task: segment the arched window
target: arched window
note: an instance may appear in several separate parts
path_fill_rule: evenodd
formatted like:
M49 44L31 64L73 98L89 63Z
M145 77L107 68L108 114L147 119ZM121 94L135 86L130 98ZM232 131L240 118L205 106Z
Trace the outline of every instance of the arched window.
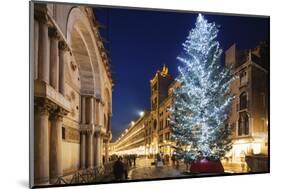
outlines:
M243 70L240 74L240 84L241 86L246 84L247 82L247 71Z
M242 114L241 112L239 116L238 129L238 136L247 135L249 134L249 118L246 112L242 112Z
M246 109L248 105L247 98L247 93L246 92L242 92L239 98L240 100L240 110Z
M155 119L153 123L154 130L156 130L157 126L157 121Z

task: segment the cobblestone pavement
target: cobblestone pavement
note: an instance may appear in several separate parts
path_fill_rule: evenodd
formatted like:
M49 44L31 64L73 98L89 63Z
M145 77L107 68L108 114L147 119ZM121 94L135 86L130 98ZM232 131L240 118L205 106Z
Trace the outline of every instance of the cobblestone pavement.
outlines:
M162 167L157 167L151 164L152 161L153 163L153 159L142 158L138 158L136 164L136 166L131 168L128 175L129 176L129 180L146 179L164 178L175 177L187 177L192 175L184 175L181 173L186 172L186 167L184 163L180 162L179 166L173 166L170 161L169 165L165 165ZM245 166L241 166L241 164L227 163L223 162L223 165L226 173L240 173L247 172L247 167Z
M185 166L183 164L177 167L170 164L169 165L165 165L162 167L156 167L155 165L151 165L151 164L153 161L153 159L141 158L142 159L137 159L136 166L137 167L133 167L129 172L129 176L128 174L130 180L143 179L152 179L159 178L178 177L182 177L184 176L180 173L183 172L185 170Z

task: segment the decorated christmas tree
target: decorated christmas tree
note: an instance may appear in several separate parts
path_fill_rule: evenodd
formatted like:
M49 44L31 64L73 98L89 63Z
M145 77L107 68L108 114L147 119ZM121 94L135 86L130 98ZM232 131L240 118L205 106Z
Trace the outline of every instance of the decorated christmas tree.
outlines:
M176 141L177 145L176 151L179 156L188 162L193 162L197 160L207 159L212 160L218 160L226 154L231 148L231 138L230 140L231 129L228 125L227 119L233 97L230 95L229 86L233 76L230 68L224 66L220 61L222 52L219 43L216 39L219 31L218 26L214 23L210 23L199 13L195 26L190 32L186 40L183 44L183 54L177 58L181 63L178 68L179 74L176 80L180 83L180 87L174 90L174 105L170 108L171 116L170 121L172 132L172 138Z

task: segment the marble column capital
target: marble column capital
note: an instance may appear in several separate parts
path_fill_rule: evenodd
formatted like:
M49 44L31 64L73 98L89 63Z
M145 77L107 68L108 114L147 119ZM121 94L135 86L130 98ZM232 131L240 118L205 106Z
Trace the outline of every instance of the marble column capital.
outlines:
M106 134L106 130L103 126L99 125L96 125L95 128L94 133L96 137L102 136Z
M39 98L40 99L36 99L35 106L36 110L38 111L40 115L49 115L49 114L53 107L52 102L51 104L48 100Z
M50 110L51 115L50 118L52 120L58 120L62 121L63 117L67 115L67 111L61 108L56 108L58 109L54 109Z
M103 138L106 142L110 142L112 138L112 133L110 132L106 132L108 133L104 134L104 138Z
M60 36L58 30L54 27L49 27L48 29L48 33L51 38L54 38L58 40L60 39Z
M38 19L39 24L40 23L46 24L49 23L49 19L47 14L48 10L47 12L47 7L44 5L35 5L34 8L34 16L37 21Z
M67 46L66 42L62 41L59 41L59 50L65 51L68 50L68 46Z
M49 112L50 108L48 106L45 105L37 107L37 109L40 115L49 115Z

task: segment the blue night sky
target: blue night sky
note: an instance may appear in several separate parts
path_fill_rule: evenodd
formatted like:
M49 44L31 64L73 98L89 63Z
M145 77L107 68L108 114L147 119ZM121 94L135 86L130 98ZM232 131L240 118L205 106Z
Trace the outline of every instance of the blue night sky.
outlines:
M127 127L130 122L138 117L138 112L146 109L150 110L150 79L152 79L157 69L161 69L164 63L169 69L169 71L175 78L177 74L177 67L179 63L176 58L182 51L182 44L190 31L194 26L198 13L169 12L142 10L129 10L113 8L94 8L99 22L107 28L99 29L103 37L110 42L104 45L109 52L109 56L111 60L112 73L115 84L113 91L113 113L112 124L113 140L117 138L122 131ZM262 40L268 40L269 32L269 18L260 18L218 15L202 13L209 22L214 22L220 26L220 31L218 36L218 40L223 50L227 49L235 42L241 49L254 47Z

